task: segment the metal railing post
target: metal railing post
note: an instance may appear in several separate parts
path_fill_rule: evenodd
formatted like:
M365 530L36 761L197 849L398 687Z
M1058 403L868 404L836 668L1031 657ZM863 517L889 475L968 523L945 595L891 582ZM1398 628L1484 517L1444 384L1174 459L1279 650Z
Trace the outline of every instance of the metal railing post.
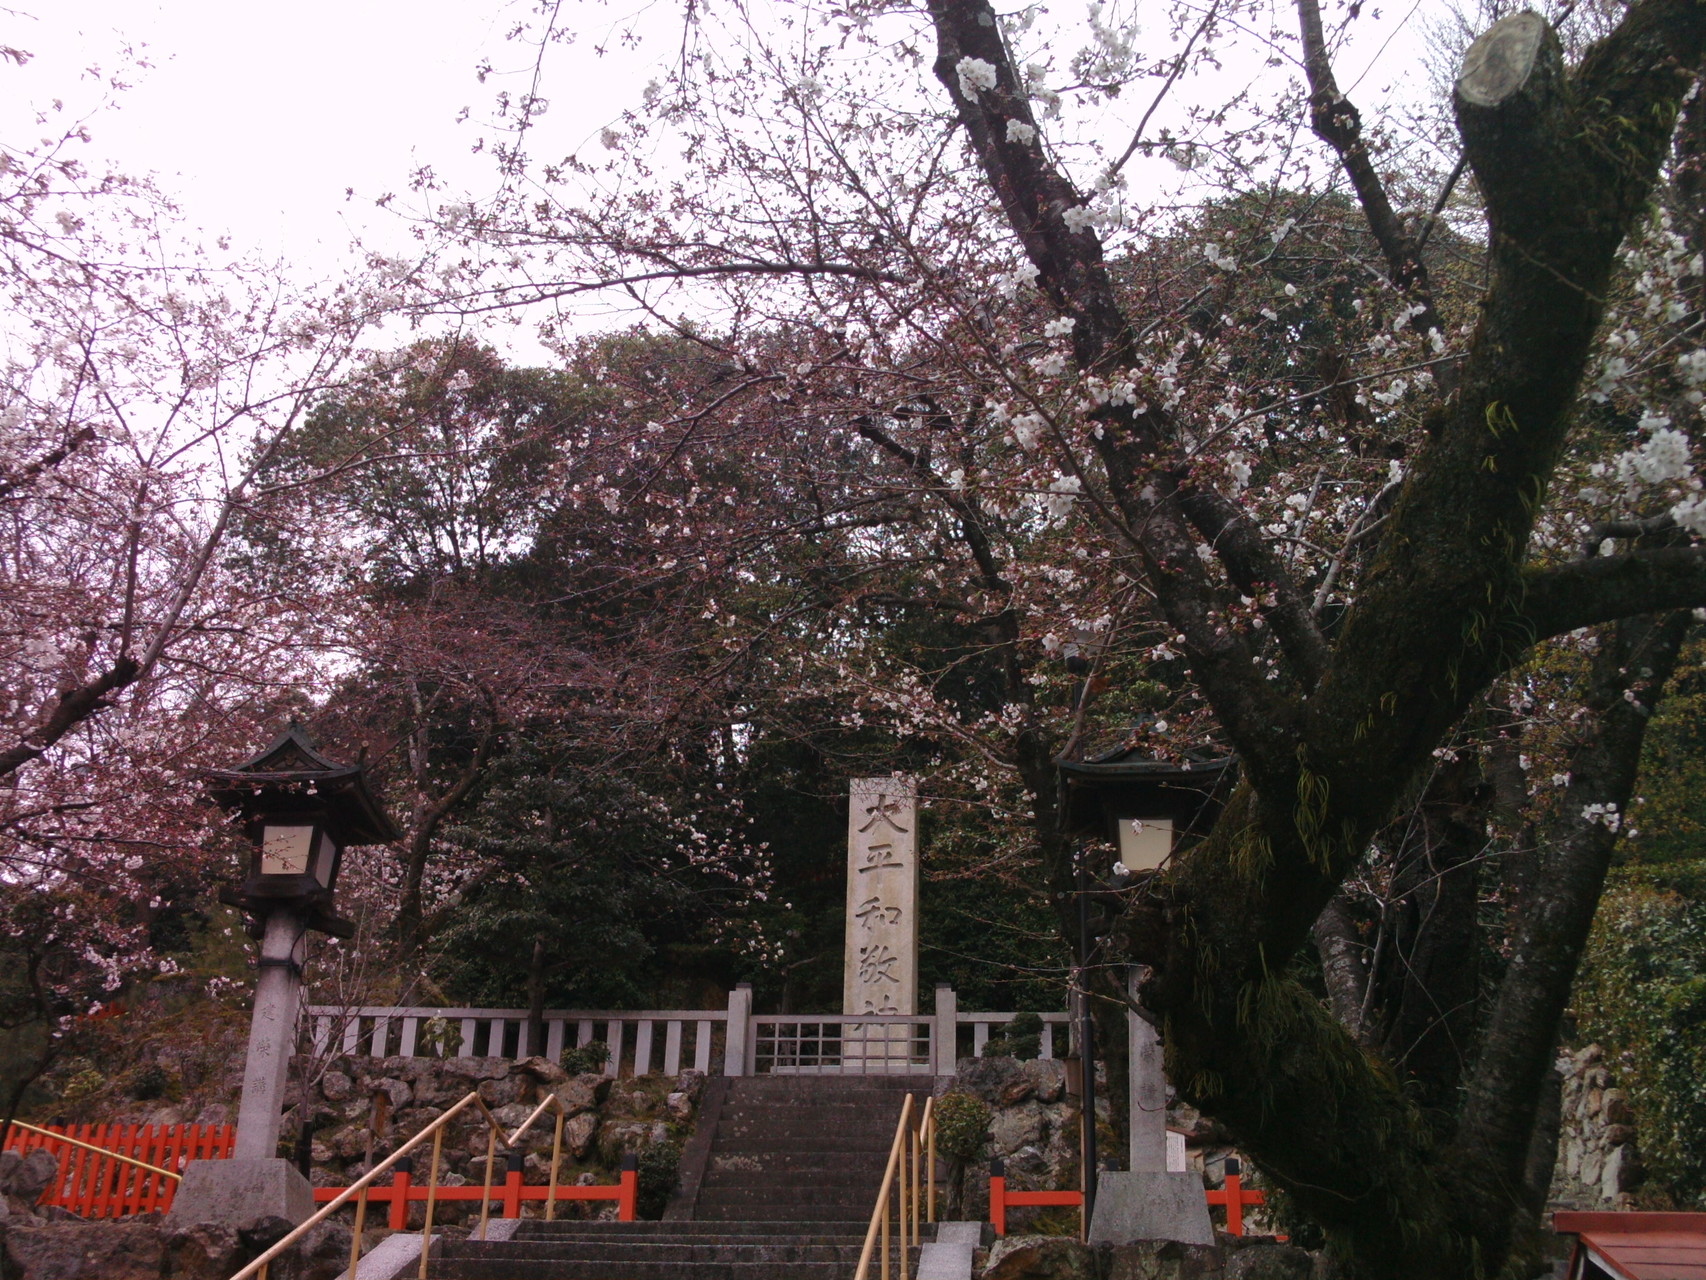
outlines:
M550 1177L545 1219L553 1222L557 1198L557 1189L560 1173L560 1169L564 1123L564 1112L560 1106L556 1114Z
M429 1176L429 1182L424 1219L418 1280L427 1280L431 1245L431 1235L435 1211L444 1129L441 1125L434 1133Z

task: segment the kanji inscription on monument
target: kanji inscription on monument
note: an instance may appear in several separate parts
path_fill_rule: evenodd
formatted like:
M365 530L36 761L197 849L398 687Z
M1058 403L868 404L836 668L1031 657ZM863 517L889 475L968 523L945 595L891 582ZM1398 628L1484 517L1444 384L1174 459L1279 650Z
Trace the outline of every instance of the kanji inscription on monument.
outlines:
M910 777L893 776L850 780L846 939L844 965L844 1013L912 1015L917 1011L918 866L916 836L916 782Z

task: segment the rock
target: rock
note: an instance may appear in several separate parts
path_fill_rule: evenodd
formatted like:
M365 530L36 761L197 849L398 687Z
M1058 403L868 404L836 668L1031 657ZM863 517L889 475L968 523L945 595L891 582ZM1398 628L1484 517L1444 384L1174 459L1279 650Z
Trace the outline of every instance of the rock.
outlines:
M490 1078L479 1081L477 1087L481 1097L489 1107L498 1108L518 1101L522 1091L522 1077L512 1078L506 1076L501 1078Z
M1614 1147L1624 1146L1632 1142L1636 1135L1635 1129L1627 1124L1613 1124L1606 1127L1603 1132L1603 1138L1606 1145Z
M1056 1059L1038 1059L1021 1063L1021 1069L1026 1079L1030 1081L1034 1095L1039 1102L1051 1105L1060 1101L1065 1092L1066 1077L1064 1063Z
M149 1223L77 1223L8 1228L4 1241L5 1274L14 1280L160 1280L165 1255L159 1230Z
M336 1131L326 1137L326 1144L338 1158L345 1160L353 1159L365 1155L370 1135L366 1125L352 1124Z
M568 1076L559 1065L542 1056L535 1055L517 1062L513 1070L530 1076L539 1083L548 1086L555 1086L567 1080Z
M509 1074L511 1063L508 1059L487 1057L458 1057L439 1060L436 1065L438 1075L446 1081L471 1082L502 1079ZM466 1093L471 1084L461 1086L460 1093Z
M1603 1051L1600 1045L1590 1044L1579 1050L1574 1056L1577 1072L1602 1060Z
M218 1224L194 1224L167 1234L164 1241L165 1273L172 1277L227 1277L243 1266L244 1259L237 1230L234 1226Z
M1055 1181L1056 1168L1040 1148L1034 1145L1028 1145L1019 1148L1005 1158L1009 1186L1015 1189L1036 1190L1052 1185Z
M1021 1066L1021 1073L1019 1077L1008 1081L1002 1086L998 1101L999 1105L1004 1108L1014 1107L1029 1100L1034 1095L1034 1084L1023 1075Z
M1601 1115L1608 1124L1619 1125L1628 1125L1633 1123L1634 1115L1626 1094L1622 1089L1613 1089L1605 1090L1601 1105Z
M392 1112L408 1106L412 1099L413 1092L409 1083L401 1078L393 1077L382 1077L375 1080L369 1090L370 1096L383 1093L388 1099Z
M1024 1147L1040 1144L1045 1135L1044 1111L1040 1104L1034 1102L997 1112L991 1121L989 1130L991 1147L997 1155L1006 1156Z
M1141 1241L1112 1247L1108 1251L1107 1280L1218 1280L1221 1270L1221 1252L1217 1247L1185 1245L1177 1242Z
M675 1091L685 1095L691 1106L697 1106L703 1094L706 1082L706 1073L693 1069L688 1069L678 1074L675 1084Z
M1228 1242L1241 1239L1241 1244L1232 1248L1224 1267L1225 1280L1310 1280L1314 1262L1305 1250L1292 1245L1258 1237L1229 1237Z
M597 1114L585 1111L570 1118L564 1125L564 1143L576 1159L581 1159L587 1156L591 1150L598 1128Z
M21 1158L14 1152L7 1152L0 1162L0 1194L18 1199L26 1204L33 1204L56 1177L59 1169L59 1158L43 1148L37 1148Z
M353 1080L341 1071L328 1070L321 1079L320 1092L325 1099L334 1103L340 1103L349 1099L356 1089Z
M1587 1094L1584 1109L1588 1117L1597 1117L1602 1112L1603 1091L1598 1088L1591 1088Z
M1584 1152L1579 1178L1584 1185L1591 1186L1599 1182L1603 1168L1604 1160L1598 1152L1590 1150Z
M1620 1193L1631 1191L1640 1183L1644 1174L1644 1168L1632 1145L1617 1146L1606 1156L1599 1182L1601 1194L1608 1200L1615 1200Z
M1099 1280L1095 1249L1069 1238L1045 1236L1009 1236L998 1240L990 1251L988 1264L983 1273L983 1280Z
M691 1119L693 1112L693 1104L688 1095L680 1090L667 1094L665 1101L665 1111L671 1119L680 1122L685 1122Z
M555 1092L570 1116L593 1109L604 1102L608 1096L612 1082L610 1078L599 1074L584 1074L573 1077L557 1087Z
M979 1098L990 1105L998 1105L1003 1092L1012 1081L1023 1077L1022 1065L1011 1058L969 1058L959 1060L956 1067L956 1087Z
M643 1121L607 1121L598 1130L597 1146L601 1159L608 1164L615 1165L624 1154L636 1154L653 1144L653 1125Z

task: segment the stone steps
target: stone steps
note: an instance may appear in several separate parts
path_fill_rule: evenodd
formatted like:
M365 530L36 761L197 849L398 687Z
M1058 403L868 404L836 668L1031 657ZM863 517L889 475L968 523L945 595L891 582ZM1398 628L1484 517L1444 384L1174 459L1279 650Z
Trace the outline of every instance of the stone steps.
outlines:
M834 1221L779 1222L549 1223L530 1221L517 1224L515 1236L508 1240L442 1242L430 1270L435 1280L671 1280L844 1280L856 1269L864 1234Z
M692 1219L633 1223L527 1220L503 1225L509 1239L442 1242L430 1273L439 1280L847 1280L856 1266L905 1093L928 1094L930 1077L844 1077L780 1076L731 1079L713 1130L696 1196L689 1191Z

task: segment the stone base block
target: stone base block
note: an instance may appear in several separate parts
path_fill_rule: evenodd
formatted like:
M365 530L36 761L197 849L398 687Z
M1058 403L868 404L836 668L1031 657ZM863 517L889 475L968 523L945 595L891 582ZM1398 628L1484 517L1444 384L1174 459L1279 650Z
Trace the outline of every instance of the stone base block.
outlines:
M1104 1172L1098 1180L1096 1200L1089 1232L1089 1243L1124 1244L1141 1240L1166 1240L1195 1245L1214 1245L1215 1238L1200 1177L1191 1173L1169 1172Z
M282 1158L228 1159L193 1161L187 1166L166 1221L174 1226L202 1223L228 1224L245 1230L266 1219L280 1219L294 1226L306 1221L316 1210L311 1186L292 1163Z

